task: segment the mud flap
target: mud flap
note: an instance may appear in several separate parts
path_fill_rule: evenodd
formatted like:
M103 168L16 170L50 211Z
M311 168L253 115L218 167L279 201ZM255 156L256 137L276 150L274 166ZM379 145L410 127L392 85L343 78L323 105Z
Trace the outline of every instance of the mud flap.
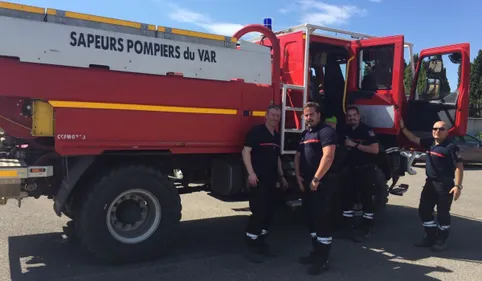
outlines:
M76 162L72 169L67 171L68 175L68 181L64 178L58 191L55 197L54 204L53 208L56 214L60 217L62 213L64 207L75 185L78 181L82 175L94 161L96 157L94 156L85 156Z

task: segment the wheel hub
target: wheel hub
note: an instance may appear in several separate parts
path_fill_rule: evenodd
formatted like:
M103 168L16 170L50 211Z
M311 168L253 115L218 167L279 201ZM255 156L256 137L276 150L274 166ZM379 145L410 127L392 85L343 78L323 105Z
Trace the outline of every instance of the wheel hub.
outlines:
M157 230L161 217L161 207L157 198L151 193L145 190L139 189L125 191L114 199L108 209L106 219L107 227L111 235L117 240L123 243L132 244L139 243L147 239Z

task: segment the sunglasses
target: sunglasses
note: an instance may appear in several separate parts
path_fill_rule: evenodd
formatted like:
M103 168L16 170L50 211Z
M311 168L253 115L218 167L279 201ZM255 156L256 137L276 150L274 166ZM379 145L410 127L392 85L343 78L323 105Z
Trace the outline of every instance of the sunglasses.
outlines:
M434 126L433 131L438 131L442 132L445 131L445 128L441 127L435 127Z

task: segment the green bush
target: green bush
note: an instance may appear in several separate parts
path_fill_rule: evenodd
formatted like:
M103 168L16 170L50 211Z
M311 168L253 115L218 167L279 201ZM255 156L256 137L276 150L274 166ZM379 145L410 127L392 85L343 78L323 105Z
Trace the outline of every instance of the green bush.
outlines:
M480 132L476 134L476 137L482 140L482 132Z

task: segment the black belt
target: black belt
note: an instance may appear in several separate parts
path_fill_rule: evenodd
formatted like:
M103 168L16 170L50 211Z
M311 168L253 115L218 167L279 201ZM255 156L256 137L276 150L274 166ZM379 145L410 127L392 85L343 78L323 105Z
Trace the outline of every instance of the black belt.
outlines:
M374 164L366 164L362 165L354 165L353 167L356 169L373 168L375 168L376 165Z
M437 183L450 183L455 181L455 179L453 178L435 178L427 177L427 181L429 181Z
M327 173L322 177L320 181L323 181L323 179L329 178L329 179L333 178L338 177L338 173L330 172L332 173ZM306 181L307 180L311 182L311 181L314 177L314 176L310 178L306 177L305 178L302 174L302 178Z

